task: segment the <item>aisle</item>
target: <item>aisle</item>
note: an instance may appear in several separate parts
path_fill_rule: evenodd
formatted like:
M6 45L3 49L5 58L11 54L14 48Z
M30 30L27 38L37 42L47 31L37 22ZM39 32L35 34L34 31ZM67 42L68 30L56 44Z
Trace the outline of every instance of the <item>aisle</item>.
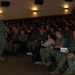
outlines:
M7 59L3 62L0 61L0 75L50 75L50 73L48 72L46 67L42 66L34 65L31 61L31 56L23 55L25 56L3 56Z

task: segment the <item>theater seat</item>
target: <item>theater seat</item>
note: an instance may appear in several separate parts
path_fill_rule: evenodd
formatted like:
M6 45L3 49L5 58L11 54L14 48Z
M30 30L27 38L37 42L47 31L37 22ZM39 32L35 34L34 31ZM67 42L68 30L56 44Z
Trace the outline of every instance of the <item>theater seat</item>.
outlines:
M70 38L69 42L67 47L70 47L74 39L72 38Z
M69 38L65 38L65 43L64 47L68 47L70 40Z

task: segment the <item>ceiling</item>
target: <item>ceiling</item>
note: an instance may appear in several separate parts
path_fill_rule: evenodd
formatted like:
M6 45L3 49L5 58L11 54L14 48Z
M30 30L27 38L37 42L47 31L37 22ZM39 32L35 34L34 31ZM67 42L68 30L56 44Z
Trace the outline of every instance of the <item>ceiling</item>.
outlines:
M69 7L70 13L72 10L74 6L75 8L75 0L72 1L74 2L65 2L65 0L44 0L44 1L43 5L36 5L34 4L34 0L0 0L1 1L9 1L10 2L10 6L8 7L0 7L0 9L2 9L4 14L4 18L6 19L11 18L19 18L26 17L30 17L31 11L33 7L36 7L38 10L39 16L50 15L61 14L63 10L65 4L67 4ZM10 15L11 14L13 15Z

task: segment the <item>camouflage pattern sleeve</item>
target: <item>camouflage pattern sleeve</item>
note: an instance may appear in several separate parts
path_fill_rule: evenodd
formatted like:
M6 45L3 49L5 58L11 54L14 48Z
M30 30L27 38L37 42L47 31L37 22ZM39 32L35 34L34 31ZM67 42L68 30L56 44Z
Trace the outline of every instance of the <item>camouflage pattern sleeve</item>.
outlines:
M5 38L7 37L7 31L6 27L4 23L0 21L0 37Z
M54 45L57 46L61 44L64 46L65 42L65 39L62 37L59 38L58 37Z

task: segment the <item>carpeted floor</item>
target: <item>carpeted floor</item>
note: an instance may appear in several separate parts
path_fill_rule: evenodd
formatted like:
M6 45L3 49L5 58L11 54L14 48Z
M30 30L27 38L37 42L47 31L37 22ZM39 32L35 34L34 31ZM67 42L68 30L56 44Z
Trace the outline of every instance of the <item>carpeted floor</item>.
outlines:
M49 75L51 74L47 71L47 67L36 65L33 64L31 60L31 56L23 55L25 56L3 56L7 59L6 60L2 62L0 60L0 75Z

